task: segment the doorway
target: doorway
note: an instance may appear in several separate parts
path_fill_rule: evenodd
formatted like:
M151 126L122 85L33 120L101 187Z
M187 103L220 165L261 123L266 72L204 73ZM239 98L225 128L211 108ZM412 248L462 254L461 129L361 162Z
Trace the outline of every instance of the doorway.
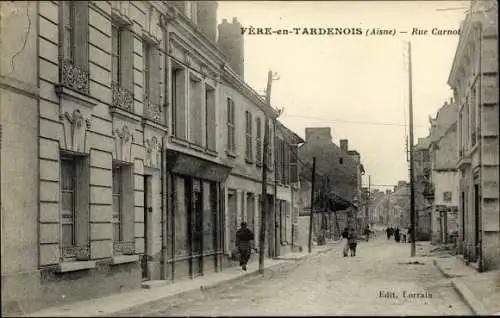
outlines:
M149 243L150 215L152 212L152 192L151 194L152 186L152 175L144 175L144 206L143 210L144 216L144 224L143 222L144 230L144 254L142 258L141 264L142 276L142 280L150 280L149 274L148 267Z
M480 212L479 214L480 204L479 185L475 183L474 188L474 214L475 220L474 224L475 236L475 240L474 242L475 246L474 261L476 261L479 255L479 251L480 231Z

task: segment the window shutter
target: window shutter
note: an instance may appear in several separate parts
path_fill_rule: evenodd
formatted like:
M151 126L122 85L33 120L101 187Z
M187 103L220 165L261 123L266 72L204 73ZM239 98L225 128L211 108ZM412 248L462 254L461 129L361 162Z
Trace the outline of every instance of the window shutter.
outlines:
M295 145L293 145L291 150L290 167L290 174L291 172L290 182L294 183L298 182L298 170L297 163L298 165L297 150L297 146Z
M132 32L128 29L122 29L120 35L120 64L121 64L119 77L120 76L121 87L133 93L133 55L134 37Z
M161 51L156 47L152 45L150 53L149 71L150 81L150 101L157 105L160 105L160 57Z
M89 26L88 17L89 19L88 1L75 1L74 3L75 13L74 17L75 21L74 25L75 29L74 31L75 41L75 49L73 53L75 58L75 64L83 70L88 71L88 38Z

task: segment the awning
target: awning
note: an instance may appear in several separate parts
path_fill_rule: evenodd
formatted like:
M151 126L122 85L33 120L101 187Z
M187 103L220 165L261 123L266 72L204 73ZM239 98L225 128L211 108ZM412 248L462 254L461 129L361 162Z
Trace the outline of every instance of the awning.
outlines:
M232 168L218 163L172 150L167 150L167 169L173 173L195 177L200 179L218 182L222 182L226 180Z

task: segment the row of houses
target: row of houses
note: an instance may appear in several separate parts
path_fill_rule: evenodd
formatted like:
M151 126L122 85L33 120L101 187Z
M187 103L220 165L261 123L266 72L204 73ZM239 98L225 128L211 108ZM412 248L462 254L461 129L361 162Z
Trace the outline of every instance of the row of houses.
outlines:
M240 22L235 19L217 24L217 1L42 1L21 3L1 2L2 26L10 31L1 33L2 50L1 71L1 121L2 313L25 312L64 302L100 296L159 280L172 282L221 271L232 264L231 253L235 247L235 232L244 220L254 232L259 233L261 203L267 204L266 256L275 257L295 249L299 235L299 210L306 207L300 192L298 146L305 141L278 121L279 112L244 81L244 45ZM339 164L352 159L358 176L359 155L349 154L345 143L345 153L340 155ZM261 198L263 165L268 168L267 197ZM269 127L270 145L265 158L263 152L264 127ZM354 176L350 182L356 190L361 182Z
M453 91L453 97L440 108L435 117L429 117L429 136L420 139L414 147L415 159L415 197L419 224L419 232L431 233L428 238L435 244L455 243L457 252L467 261L480 271L499 268L500 264L499 159L498 48L498 10L494 1L475 1L471 2L471 8L461 26L461 33L449 76L448 83ZM376 210L382 216L387 214L382 205ZM389 225L394 222L388 219Z

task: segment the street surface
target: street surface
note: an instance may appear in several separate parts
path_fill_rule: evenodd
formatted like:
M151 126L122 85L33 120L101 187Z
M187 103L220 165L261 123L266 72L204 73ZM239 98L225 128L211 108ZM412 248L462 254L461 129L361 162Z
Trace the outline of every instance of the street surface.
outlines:
M434 266L431 259L420 258L421 264L409 264L410 244L395 243L393 239L389 241L380 232L378 236L369 242L360 242L356 257L341 257L341 245L336 245L333 251L307 259L296 268L287 272L278 270L267 272L264 277L255 279L225 287L206 290L194 299L171 299L131 310L120 315L153 316L196 316L200 315L208 316L313 315L471 315L472 313L455 292L449 283Z

